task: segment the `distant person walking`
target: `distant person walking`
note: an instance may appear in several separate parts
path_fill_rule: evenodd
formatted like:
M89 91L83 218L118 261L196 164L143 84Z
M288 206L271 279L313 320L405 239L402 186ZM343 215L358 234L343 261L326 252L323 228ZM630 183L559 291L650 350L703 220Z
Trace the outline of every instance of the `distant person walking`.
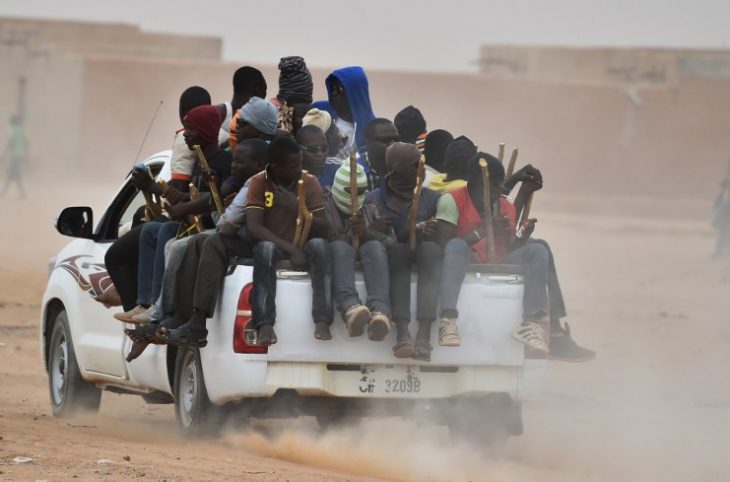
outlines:
M25 198L25 191L22 180L24 167L27 162L28 143L21 117L15 114L10 121L10 134L8 144L3 155L3 161L6 162L5 183L0 197L3 197L13 182L17 185L21 197Z
M721 190L715 201L714 208L713 225L718 232L718 236L715 249L714 256L717 257L724 255L727 247L730 242L730 172L721 183Z

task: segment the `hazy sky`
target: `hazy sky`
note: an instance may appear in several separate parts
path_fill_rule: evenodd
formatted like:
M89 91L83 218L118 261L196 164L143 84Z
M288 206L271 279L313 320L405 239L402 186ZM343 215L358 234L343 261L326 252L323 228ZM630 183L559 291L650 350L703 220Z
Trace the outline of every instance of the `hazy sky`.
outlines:
M303 55L310 65L335 66L358 64L372 68L432 70L474 70L479 47L482 43L569 45L727 47L730 43L730 0L450 0L372 0L366 1L294 0L204 0L196 3L186 0L0 0L0 15L62 19L123 22L138 24L145 30L220 36L224 39L225 60L275 64L282 55Z

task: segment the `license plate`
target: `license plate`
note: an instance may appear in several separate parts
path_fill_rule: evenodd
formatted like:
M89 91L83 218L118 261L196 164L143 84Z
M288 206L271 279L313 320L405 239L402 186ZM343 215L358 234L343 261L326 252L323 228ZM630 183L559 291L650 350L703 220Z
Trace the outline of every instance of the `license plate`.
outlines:
M423 383L418 374L418 370L414 367L407 366L381 367L368 366L362 368L358 388L361 394L378 394L393 395L416 394L420 393L423 388Z

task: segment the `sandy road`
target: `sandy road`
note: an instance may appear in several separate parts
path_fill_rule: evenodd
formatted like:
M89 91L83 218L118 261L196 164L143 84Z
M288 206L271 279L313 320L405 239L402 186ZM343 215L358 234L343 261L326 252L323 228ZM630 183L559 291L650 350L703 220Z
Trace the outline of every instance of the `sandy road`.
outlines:
M140 398L104 393L99 416L67 422L50 417L45 374L41 365L37 336L38 305L45 279L45 260L65 241L53 232L49 221L59 206L91 202L96 209L107 196L102 186L81 190L50 189L44 199L25 204L11 197L2 201L3 217L9 227L0 234L0 408L0 480L141 479L336 480L389 479L518 481L688 480L703 481L728 480L730 461L724 453L725 433L730 424L730 386L726 374L730 361L730 327L726 307L730 292L730 260L710 261L712 241L702 212L697 221L686 221L678 216L652 219L607 212L578 214L565 208L571 204L555 198L534 213L545 213L538 226L539 235L551 241L556 252L576 340L599 351L599 358L588 364L551 363L543 398L524 407L525 435L511 441L504 461L487 462L476 447L454 447L440 428L420 428L394 419L368 422L358 429L314 436L311 420L298 420L279 428L282 435L272 441L251 433L230 433L217 440L186 440L176 436L172 407L145 405ZM19 465L10 463L15 456L30 456L34 462Z

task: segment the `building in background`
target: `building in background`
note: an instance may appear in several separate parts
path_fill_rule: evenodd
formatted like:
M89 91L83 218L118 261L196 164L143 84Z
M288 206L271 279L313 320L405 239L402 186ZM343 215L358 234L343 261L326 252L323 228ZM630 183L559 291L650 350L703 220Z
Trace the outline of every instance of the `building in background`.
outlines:
M21 113L31 141L30 151L34 165L52 173L71 167L83 169L91 159L82 139L88 141L88 130L93 124L101 125L114 116L119 107L88 96L97 80L94 74L100 62L144 62L183 62L197 61L220 62L222 43L219 38L185 36L142 32L137 26L122 24L104 24L0 18L0 104L0 124L6 125L12 115ZM113 137L113 130L106 130L102 137L96 137L91 142L96 160L103 155L105 139ZM8 133L6 129L0 129L0 144L5 145ZM126 75L123 70L116 73L122 76ZM145 127L148 120L140 120Z

